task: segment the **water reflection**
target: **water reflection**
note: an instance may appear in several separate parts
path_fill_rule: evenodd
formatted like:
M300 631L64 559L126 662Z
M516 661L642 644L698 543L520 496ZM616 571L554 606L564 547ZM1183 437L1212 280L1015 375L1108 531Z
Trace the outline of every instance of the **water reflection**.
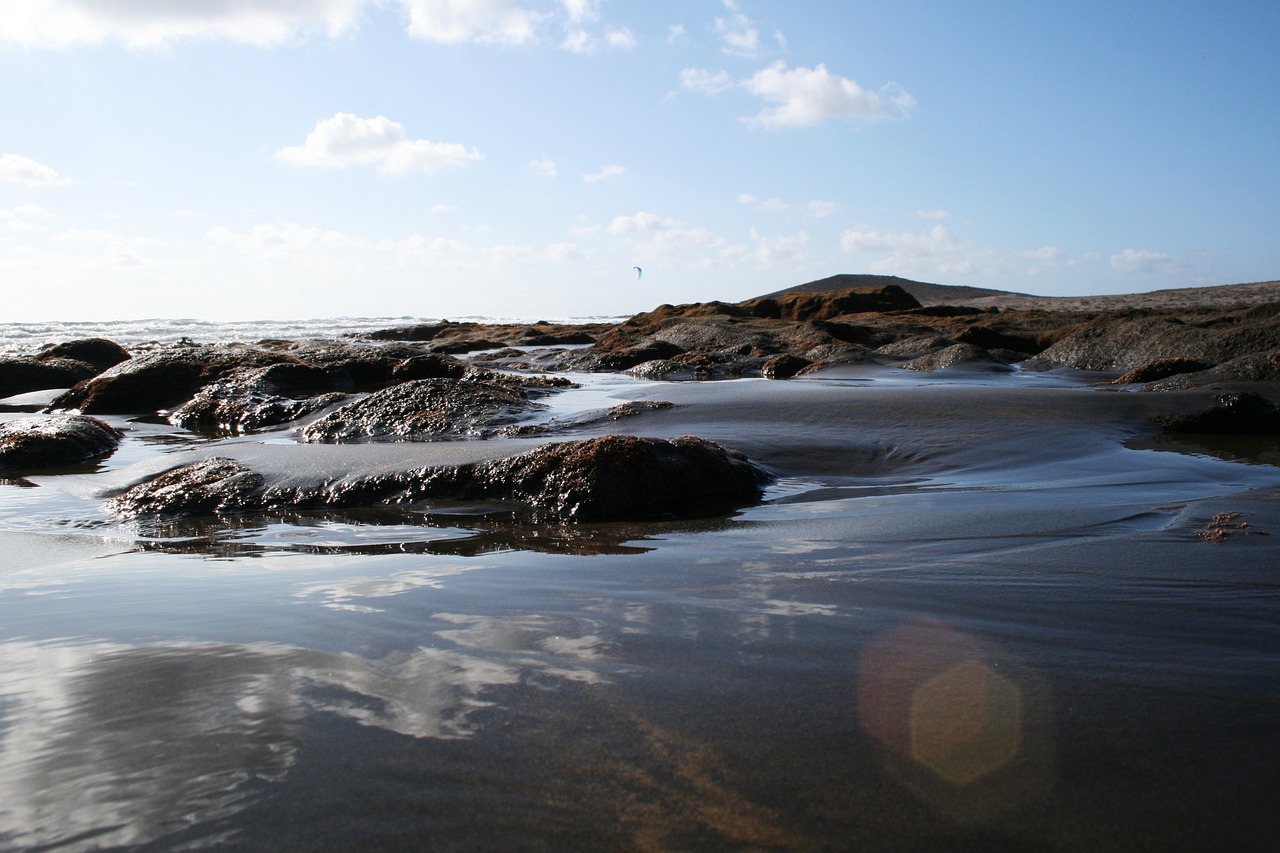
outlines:
M198 555L214 559L249 557L284 551L312 554L378 555L403 553L470 557L512 551L575 555L638 554L652 550L651 546L640 544L673 533L721 530L729 521L724 519L643 523L603 523L599 524L530 522L509 508L480 511L426 511L395 508L279 511L238 516L138 520L130 525L139 550Z
M923 798L958 819L980 820L1005 810L1052 785L1054 765L1052 708L1045 681L1029 669L940 622L921 620L887 631L864 649L860 657L858 714L862 727L884 746L887 768Z
M424 647L371 660L353 654L268 644L177 643L137 646L103 642L0 643L0 662L6 677L0 685L0 846L29 848L47 845L76 850L145 843L196 827L209 827L201 845L217 840L217 822L250 805L289 773L297 758L305 718L327 713L411 738L464 739L477 730L472 713L491 704L484 693L534 676L544 683L558 679L595 683L602 677L579 664L593 659L594 637L573 637L571 624L531 624L529 641L519 644L518 655L481 656L464 650L484 644L495 629L482 618L451 615L442 621L463 651Z

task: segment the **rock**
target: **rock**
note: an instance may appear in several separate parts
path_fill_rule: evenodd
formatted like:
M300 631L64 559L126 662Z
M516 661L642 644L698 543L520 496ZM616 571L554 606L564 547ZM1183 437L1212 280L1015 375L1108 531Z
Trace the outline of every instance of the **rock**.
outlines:
M1270 401L1254 393L1226 393L1217 396L1217 405L1202 412L1190 415L1165 416L1156 419L1166 432L1229 435L1280 435L1280 410Z
M46 346L41 349L36 358L42 360L54 358L67 358L87 363L95 369L95 373L99 373L131 358L131 354L124 348L115 342L101 338L87 338Z
M761 369L761 375L768 379L786 379L794 376L812 364L808 359L788 354L782 354L766 361Z
M969 344L957 343L918 357L900 366L905 369L924 372L939 370L965 363L979 363L989 367L996 366L1003 369L1008 369L1008 365L985 350Z
M1114 384L1141 384L1153 382L1177 375L1202 371L1212 366L1196 359L1181 358L1159 360L1131 370L1114 380Z
M777 297L762 297L742 302L741 306L757 317L790 320L825 320L844 315L891 312L921 308L920 303L899 285L887 285L882 287L855 288L814 293L790 292Z
M1182 390L1224 384L1268 382L1280 382L1280 349L1256 353L1230 360L1204 370L1178 374L1152 382L1147 386L1147 390L1157 391Z
M518 499L553 517L582 521L642 520L670 517L702 517L719 514L759 500L766 476L743 455L696 436L685 436L668 440L614 435L548 445L527 453L474 465L466 497Z
M641 400L623 403L609 408L603 411L598 410L585 412L563 419L554 419L540 423L514 425L502 429L502 434L509 437L519 437L559 433L586 428L609 422L614 422L635 417L644 413L674 408L675 404L668 401L653 401Z
M365 344L325 343L300 346L291 352L298 360L321 369L328 375L326 390L349 391L375 391L411 377L405 375L403 371L417 369L404 364L427 355L422 348L406 344L390 344L383 346L373 346Z
M80 382L93 376L97 371L87 363L66 358L53 358L1 357L0 362L0 398L42 390L58 388L69 388Z
M320 411L343 400L347 395L336 392L300 399L296 399L254 390L215 383L200 390L193 399L182 405L169 416L169 422L181 428L195 430L202 429L233 433L241 433L289 423Z
M299 434L302 441L316 443L336 443L374 439L391 440L424 440L436 438L484 437L492 434L500 427L528 417L543 405L528 400L520 391L495 382L448 379L426 379L407 382L376 392L368 397L336 409L304 427Z
M472 322L460 323L453 323L446 321L435 324L422 324L382 330L367 333L363 336L371 340L392 341L432 341L444 336L460 334L473 331L480 328L480 324Z
M674 517L707 517L758 501L767 476L738 453L698 437L688 436L667 440L613 435L546 445L518 455L457 467L437 467L397 473L348 478L319 487L269 487L260 474L234 460L216 457L175 469L132 487L107 503L108 509L124 517L224 514L288 507L345 507L414 502L428 499L517 501L526 504L535 518L582 521L636 521Z
M174 517L240 513L262 509L263 505L264 477L233 459L215 457L169 470L150 480L130 488L121 495L107 502L108 510L128 518L155 515Z
M0 471L6 472L66 466L106 457L115 451L123 435L121 431L96 418L83 415L45 415L0 423Z
M50 409L77 409L85 413L128 414L143 414L176 407L192 398L200 388L235 372L282 362L296 362L292 357L282 353L235 345L181 346L154 351L120 363L86 381L77 384L53 402Z

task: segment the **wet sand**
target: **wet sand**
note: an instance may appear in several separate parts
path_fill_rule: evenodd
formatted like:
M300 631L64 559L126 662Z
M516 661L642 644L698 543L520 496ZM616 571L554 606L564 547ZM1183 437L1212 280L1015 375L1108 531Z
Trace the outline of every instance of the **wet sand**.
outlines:
M741 450L777 476L761 504L718 519L644 524L527 525L494 508L451 506L121 524L101 511L101 495L141 474L201 455L236 455L276 477L302 480L518 450L528 442L449 443L431 446L296 447L285 432L208 442L168 427L135 424L124 449L99 468L0 486L0 548L14 556L0 577L0 843L13 849L162 849L219 842L229 849L843 850L998 849L1023 850L1262 849L1280 829L1272 800L1280 785L1280 691L1280 468L1254 462L1275 448L1228 440L1215 449L1159 440L1154 416L1212 401L1212 393L1149 394L1092 387L1082 375L943 372L925 377L882 368L852 368L787 382L644 383L611 376L561 398L559 412L633 398L677 403L609 427L656 438L693 433Z

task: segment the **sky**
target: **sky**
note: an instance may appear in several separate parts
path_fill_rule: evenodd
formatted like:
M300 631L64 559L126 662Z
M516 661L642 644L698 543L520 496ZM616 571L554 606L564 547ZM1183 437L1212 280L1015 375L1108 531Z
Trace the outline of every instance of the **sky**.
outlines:
M871 273L1045 295L1085 295L1280 279L1280 5L1270 0L1074 0L1068 3L982 0L8 0L0 24L0 322L164 317L221 320L477 315L527 319L625 315L668 303L741 300L838 273Z

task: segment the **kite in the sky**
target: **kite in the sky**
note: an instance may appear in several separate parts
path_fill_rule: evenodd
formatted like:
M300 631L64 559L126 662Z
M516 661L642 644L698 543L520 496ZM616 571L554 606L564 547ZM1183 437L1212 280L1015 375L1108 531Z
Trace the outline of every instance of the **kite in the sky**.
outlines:
M638 266L633 267L637 273L637 279L641 278L643 274L643 270Z

